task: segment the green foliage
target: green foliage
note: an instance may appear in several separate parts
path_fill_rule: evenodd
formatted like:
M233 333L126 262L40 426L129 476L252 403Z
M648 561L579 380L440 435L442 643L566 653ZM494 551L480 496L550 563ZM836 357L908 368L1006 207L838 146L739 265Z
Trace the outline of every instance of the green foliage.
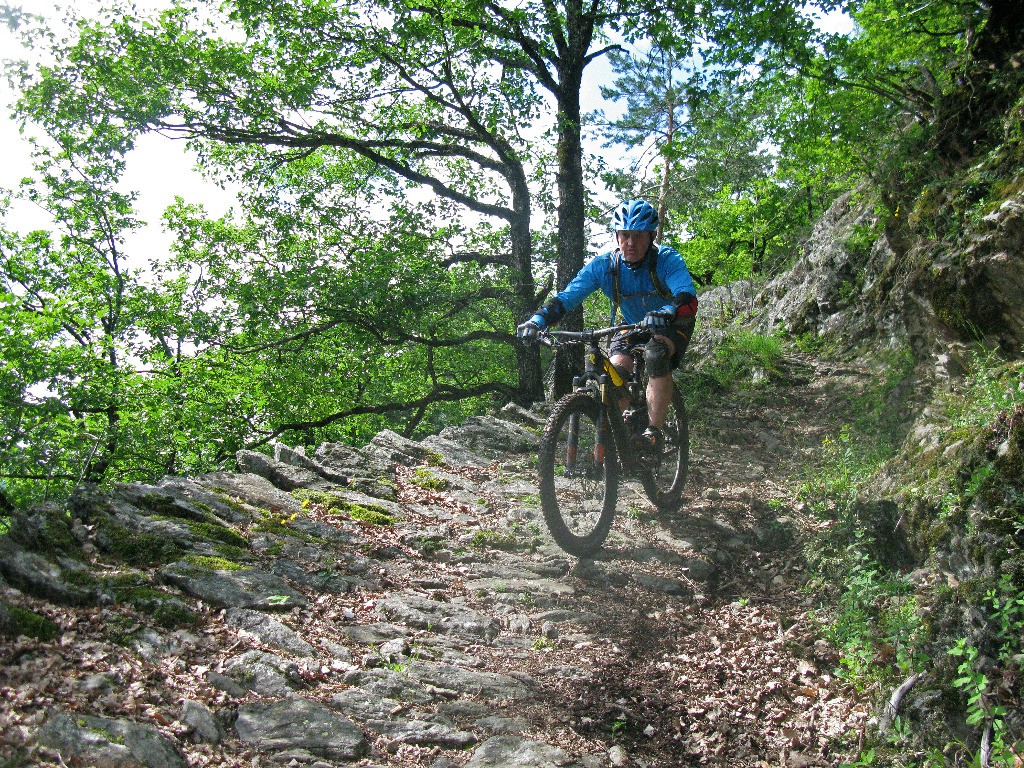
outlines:
M778 373L783 356L783 346L780 338L744 330L736 329L725 336L714 350L712 358L701 368L700 377L719 390L725 390L756 386L756 377L761 376L765 378ZM698 389L700 385L688 387L688 392Z
M1015 752L1013 743L1008 734L1005 721L1009 709L1019 709L1020 701L1014 690L1013 682L1024 670L1024 595L1005 574L997 586L987 591L984 606L988 614L989 630L986 643L994 652L995 659L984 659L980 649L962 638L947 653L960 660L953 683L966 697L967 724L977 726L992 723L992 758L999 764L1013 765Z
M881 232L877 222L867 222L853 227L843 244L847 251L858 260L863 260L879 237Z
M891 447L868 439L865 434L856 431L849 425L844 425L836 436L826 437L823 441L818 466L811 471L809 477L800 487L799 496L820 514L829 515L841 514L856 498L860 490L879 468L882 462L891 455Z
M888 571L873 560L865 532L857 531L854 539L830 572L843 574L840 589L831 622L825 629L826 638L841 650L840 674L861 689L871 684L905 678L910 673L921 669L927 658L922 649L923 623L913 591L913 586L907 579Z
M415 469L411 477L412 484L425 490L438 491L442 491L448 489L449 481L445 478L438 476L429 469L425 467Z
M970 368L955 394L946 400L947 412L953 429L968 431L990 425L1000 413L1011 411L1024 401L1024 390L1020 389L1024 381L1024 366L1017 362L1007 363L995 354L978 347L973 352Z
M902 350L880 359L877 380L862 393L850 399L848 413L849 423L841 426L838 433L824 439L816 466L809 471L807 480L799 488L799 497L812 506L819 515L836 517L845 513L882 464L895 454L897 440L901 439L900 426L903 408L899 400L902 385L913 372L914 358Z
M890 355L875 384L850 401L850 423L842 426L836 435L825 438L816 464L808 470L808 479L799 487L798 496L825 525L805 541L805 551L818 577L811 583L827 597L825 636L841 650L840 673L861 690L887 684L920 668L925 660L922 648L924 625L912 583L898 572L901 556L897 538L897 506L863 497L880 467L896 453L900 386L913 371L913 360L907 354Z
M512 396L517 352L507 334L533 287L518 277L530 264L530 233L510 241L510 219L530 216L529 201L520 201L523 214L502 207L508 191L529 191L522 174L535 145L518 137L516 117L535 114L538 98L522 70L508 69L500 83L477 78L481 39L460 26L440 38L428 15L395 12L384 30L372 28L377 14L297 7L288 13L225 6L224 38L195 10L178 8L148 20L129 12L81 23L72 37L57 43L52 68L24 74L23 115L38 122L67 151L40 164L43 177L20 194L56 212L55 232L1 232L0 321L14 332L0 341L1 430L0 471L15 502L61 497L78 481L151 480L166 472L197 472L230 467L234 452L278 437L307 444L328 441L365 442L384 426L409 435L436 431ZM139 134L182 119L198 133L287 125L268 116L317 112L325 121L311 130L341 137L304 156L282 155L256 137L251 146L199 146L207 170L243 187L239 215L212 221L203 210L179 200L166 214L166 226L176 238L171 258L154 260L148 278L125 268L124 234L136 226L129 195L114 193L125 154ZM474 92L467 114L445 107L457 98L376 99L376 93L396 94L394 56L430 61L439 45L455 58L450 86ZM439 199L408 201L402 173L415 184L429 178ZM470 230L461 226L463 202L489 218ZM373 115L350 110L347 94L364 97ZM422 135L426 124L449 135L438 144ZM222 99L223 88L248 94L246 99ZM483 155L496 145L504 149L499 160ZM233 41L242 25L247 44Z

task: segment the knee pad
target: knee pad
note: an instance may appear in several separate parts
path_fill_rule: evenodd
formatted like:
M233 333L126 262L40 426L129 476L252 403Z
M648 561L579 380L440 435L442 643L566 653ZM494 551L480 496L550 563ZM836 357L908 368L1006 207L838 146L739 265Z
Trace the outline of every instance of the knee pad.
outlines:
M670 375L672 366L671 363L671 356L667 344L663 341L659 339L653 339L646 345L644 356L647 371L649 378L658 378Z

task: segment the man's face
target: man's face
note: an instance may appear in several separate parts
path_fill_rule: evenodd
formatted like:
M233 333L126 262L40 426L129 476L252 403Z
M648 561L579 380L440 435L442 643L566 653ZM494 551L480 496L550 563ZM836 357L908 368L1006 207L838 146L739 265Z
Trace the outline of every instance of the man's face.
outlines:
M639 231L621 230L616 232L616 236L619 248L620 248L626 261L631 263L639 261L644 257L653 240L653 233L649 231Z

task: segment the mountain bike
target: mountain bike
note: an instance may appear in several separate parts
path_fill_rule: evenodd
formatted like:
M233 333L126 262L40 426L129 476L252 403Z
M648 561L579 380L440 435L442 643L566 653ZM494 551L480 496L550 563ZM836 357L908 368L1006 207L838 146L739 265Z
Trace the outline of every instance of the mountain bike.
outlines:
M568 553L582 558L598 550L608 535L614 518L620 478L638 477L652 503L663 510L677 504L688 474L689 436L685 406L680 388L676 383L664 426L664 446L655 455L638 452L635 439L648 427L643 343L651 337L650 331L634 325L619 325L595 330L573 331L541 331L537 341L553 348L587 344L584 373L573 380L574 391L557 401L545 425L539 451L539 487L545 521L557 544ZM625 380L599 345L601 340L623 331L634 336L633 371ZM627 408L620 410L621 401L626 400Z

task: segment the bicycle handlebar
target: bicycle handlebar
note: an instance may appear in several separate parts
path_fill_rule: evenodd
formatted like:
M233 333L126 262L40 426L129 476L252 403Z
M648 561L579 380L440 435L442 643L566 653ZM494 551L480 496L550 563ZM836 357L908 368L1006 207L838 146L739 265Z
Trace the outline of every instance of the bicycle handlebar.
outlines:
M648 331L637 324L624 324L592 330L572 331L543 330L538 333L537 341L547 346L552 347L588 342L610 336L622 331L632 332L639 331Z

